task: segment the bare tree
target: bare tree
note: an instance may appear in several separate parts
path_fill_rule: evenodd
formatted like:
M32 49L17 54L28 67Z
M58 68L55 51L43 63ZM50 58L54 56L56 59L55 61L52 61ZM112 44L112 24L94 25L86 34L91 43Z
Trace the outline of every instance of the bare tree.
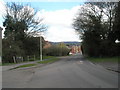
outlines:
M8 29L7 26L8 26L12 27L12 31L15 31L16 36L18 32L19 33L26 33L27 37L28 36L32 35L33 36L37 34L46 30L47 28L48 27L44 24L43 24L42 20L43 22L43 18L41 17L42 18L37 17L37 11L34 10L36 9L31 8L31 7L18 4L14 3L9 3L7 4L6 15L4 16L5 20L4 25L6 28L7 29ZM11 19L9 23L8 20L8 19Z

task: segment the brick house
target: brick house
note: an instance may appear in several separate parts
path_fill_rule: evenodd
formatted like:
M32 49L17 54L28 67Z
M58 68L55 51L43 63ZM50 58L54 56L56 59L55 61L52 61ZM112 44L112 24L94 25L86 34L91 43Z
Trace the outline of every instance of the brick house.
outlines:
M71 50L70 53L72 54L81 53L81 46L79 45L72 45L74 46L70 46Z
M52 46L50 42L46 41L45 40L45 44L43 48L45 49L51 47Z

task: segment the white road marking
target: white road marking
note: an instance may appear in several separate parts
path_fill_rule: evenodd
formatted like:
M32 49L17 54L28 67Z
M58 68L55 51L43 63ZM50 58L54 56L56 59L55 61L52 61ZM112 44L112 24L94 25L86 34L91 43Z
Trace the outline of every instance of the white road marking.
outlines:
M96 64L93 64L91 61L90 64L94 65Z
M79 64L83 64L83 61L78 61L80 62L76 62Z
M83 61L80 61L80 63L83 63Z

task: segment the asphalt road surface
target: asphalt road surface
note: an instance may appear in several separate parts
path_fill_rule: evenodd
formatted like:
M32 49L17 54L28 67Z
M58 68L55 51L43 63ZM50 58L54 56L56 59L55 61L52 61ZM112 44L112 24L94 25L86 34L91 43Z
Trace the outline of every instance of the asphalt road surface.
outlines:
M40 67L39 66L35 68L35 67L27 69L18 69L6 71L3 71L2 76L3 74L2 80L3 78L2 84L3 88L118 88L118 74L115 72L109 71L102 67L103 66L93 64L87 60L85 60L82 56L78 54L78 55L64 57L60 60L51 64L50 64Z

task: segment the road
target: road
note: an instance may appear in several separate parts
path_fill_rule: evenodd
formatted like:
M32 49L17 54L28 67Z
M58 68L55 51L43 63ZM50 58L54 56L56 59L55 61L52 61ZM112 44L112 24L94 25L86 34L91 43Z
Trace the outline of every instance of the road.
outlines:
M102 67L103 66L93 64L87 60L85 60L82 56L78 54L78 55L64 57L60 60L51 64L46 65L41 67L36 67L24 69L18 69L6 71L3 71L2 76L3 74L3 88L117 88L118 86L118 74L115 72L109 71Z

